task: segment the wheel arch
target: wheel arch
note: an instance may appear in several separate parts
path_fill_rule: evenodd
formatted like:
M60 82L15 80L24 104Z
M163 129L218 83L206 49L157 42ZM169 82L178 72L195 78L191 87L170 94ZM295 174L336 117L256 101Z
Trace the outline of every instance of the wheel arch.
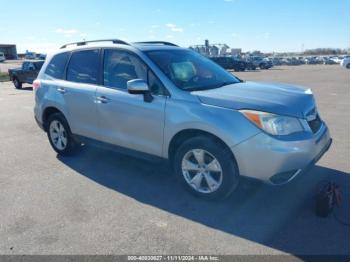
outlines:
M56 107L52 106L47 107L43 112L42 117L42 118L44 130L47 131L47 124L48 124L47 122L49 118L52 114L59 113L61 114L67 119L63 112Z
M187 140L196 137L200 136L204 136L210 138L226 147L230 153L233 160L237 163L236 159L232 151L228 145L222 139L215 135L209 132L199 129L183 129L175 134L171 139L168 148L167 155L170 162L171 163L173 162L174 156L177 148L183 143Z

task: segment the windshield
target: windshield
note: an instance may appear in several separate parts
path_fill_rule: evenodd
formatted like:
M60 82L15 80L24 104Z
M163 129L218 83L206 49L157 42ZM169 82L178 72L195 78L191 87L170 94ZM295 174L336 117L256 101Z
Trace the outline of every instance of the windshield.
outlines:
M145 52L149 57L178 88L188 91L194 91L212 89L221 87L225 85L242 82L240 80L213 62L199 54L190 50L157 50L155 51L151 51Z

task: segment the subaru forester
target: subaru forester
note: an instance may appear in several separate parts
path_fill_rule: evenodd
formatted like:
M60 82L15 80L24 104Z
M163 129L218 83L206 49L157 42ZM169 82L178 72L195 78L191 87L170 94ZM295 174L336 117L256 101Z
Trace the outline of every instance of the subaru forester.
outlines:
M82 144L89 143L129 154L168 160L177 176L190 191L205 198L214 199L226 197L236 188L242 176L258 179L276 185L281 185L290 181L318 161L331 145L331 139L327 126L318 113L314 97L311 90L289 85L243 81L210 60L195 52L167 42L147 42L129 43L116 39L79 42L65 45L58 51L48 56L33 86L35 94L35 118L40 127L47 132L49 143L59 155L73 155Z

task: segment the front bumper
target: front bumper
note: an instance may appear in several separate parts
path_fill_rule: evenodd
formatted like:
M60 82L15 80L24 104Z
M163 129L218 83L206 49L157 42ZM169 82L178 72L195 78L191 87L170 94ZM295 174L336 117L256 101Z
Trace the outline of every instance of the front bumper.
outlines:
M279 185L287 183L294 179L296 176L306 171L309 167L313 165L327 152L331 145L332 141L327 126L323 123L319 131L310 138L302 140L292 141L284 141L276 139L264 133L260 133L252 138L249 139L232 148L231 149L237 161L239 169L241 175L265 181L266 182Z

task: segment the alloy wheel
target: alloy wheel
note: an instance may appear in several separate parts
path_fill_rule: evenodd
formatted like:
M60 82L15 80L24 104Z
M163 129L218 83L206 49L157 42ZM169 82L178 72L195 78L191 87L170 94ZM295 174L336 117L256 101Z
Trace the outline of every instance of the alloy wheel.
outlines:
M65 149L67 146L68 141L67 134L67 133L62 123L57 120L55 120L50 123L49 131L50 133L50 138L53 144L57 149L61 151Z
M212 193L219 189L222 183L223 177L222 167L217 159L211 154L205 150L201 149L192 149L185 154L182 161L182 173L184 177L186 182L196 191L202 193Z

